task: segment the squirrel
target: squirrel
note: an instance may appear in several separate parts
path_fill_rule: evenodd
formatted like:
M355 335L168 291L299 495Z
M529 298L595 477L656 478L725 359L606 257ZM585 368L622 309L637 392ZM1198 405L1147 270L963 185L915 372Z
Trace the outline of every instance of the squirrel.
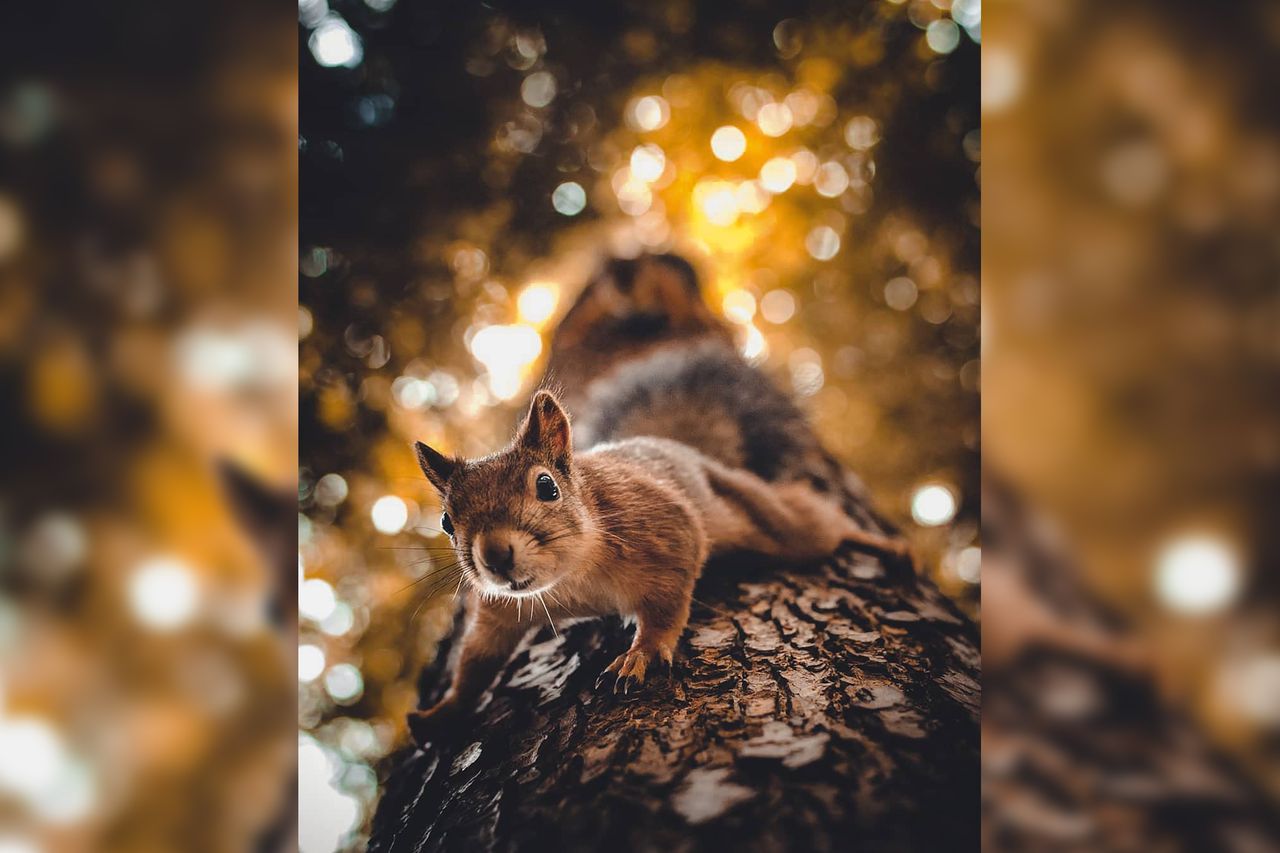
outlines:
M537 391L511 445L480 460L451 458L420 442L414 443L421 469L442 498L441 529L450 537L468 591L466 629L451 686L435 707L410 714L409 727L419 744L464 719L531 625L519 619L523 604L540 606L549 622L615 614L635 620L633 644L599 675L597 690L612 681L614 693L626 694L643 684L651 669L671 666L677 643L688 622L694 586L709 556L727 551L747 551L800 562L826 557L844 543L900 558L907 555L905 543L861 529L839 506L802 481L771 483L748 471L731 468L676 440L636 436L600 443L575 454L569 416L551 391Z

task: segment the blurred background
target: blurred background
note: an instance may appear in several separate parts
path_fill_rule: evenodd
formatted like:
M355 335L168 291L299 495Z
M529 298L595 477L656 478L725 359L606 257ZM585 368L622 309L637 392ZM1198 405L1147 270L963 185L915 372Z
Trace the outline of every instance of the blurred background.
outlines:
M232 1L210 6L125 1L111 4L51 3L7 7L0 42L0 402L4 422L0 495L0 848L10 853L52 850L248 850L270 826L292 827L294 642L267 620L272 575L294 579L292 544L285 567L270 564L228 508L215 460L230 459L263 482L291 489L296 470L296 61L293 6Z
M546 332L605 258L671 250L699 268L709 305L735 325L742 350L802 402L828 446L866 480L877 505L916 541L936 582L974 612L978 577L978 331L979 7L973 2L650 3L508 2L454 6L410 0L303 0L299 7L301 162L299 362L301 459L299 693L302 850L360 849L383 757L406 741L403 716L417 704L417 675L452 622L454 588L433 583L431 551L448 544L438 532L439 507L409 448L415 438L452 453L481 455L503 446L540 372Z
M1125 694L1098 689L1099 681L1059 678L1034 688L1046 706L1022 705L1023 717L1043 712L1045 726L1008 721L983 741L996 776L1009 781L1056 726L1062 755L1080 754L1082 742L1110 737L1110 764L1058 776L1059 792L1021 802L1019 819L1089 834L1108 824L1103 804L1073 812L1062 792L1131 769L1126 749L1185 713L1197 735L1157 745L1180 769L1159 769L1150 791L1176 789L1197 750L1225 749L1273 799L1280 794L1280 615L1277 578L1280 486L1280 130L1272 82L1280 69L1280 7L1271 2L1199 3L987 2L982 60L982 125L987 142L983 188L983 478L1017 495L1038 538L1075 567L1037 577L1024 559L984 562L984 712L1026 684L1015 670L1007 685L996 671L1030 641L1052 639L1102 663L1149 675L1165 713L1117 724L1101 710ZM1167 825L1217 799L1223 788L1204 785L1170 798ZM1082 616L1081 598L1092 599L1128 630L1103 631ZM1108 807L1121 811L1148 796L1117 789ZM1280 839L1267 840L1236 849L1277 849Z

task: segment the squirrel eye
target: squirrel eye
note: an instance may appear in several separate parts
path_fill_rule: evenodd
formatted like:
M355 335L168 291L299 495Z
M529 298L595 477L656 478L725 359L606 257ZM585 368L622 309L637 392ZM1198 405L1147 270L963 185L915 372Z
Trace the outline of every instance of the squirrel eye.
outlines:
M451 537L454 535L454 527L451 518L447 512L442 514L440 521L442 528L447 535Z
M560 497L558 488L552 478L549 474L543 473L537 477L535 483L536 495L538 500L546 502L556 500Z

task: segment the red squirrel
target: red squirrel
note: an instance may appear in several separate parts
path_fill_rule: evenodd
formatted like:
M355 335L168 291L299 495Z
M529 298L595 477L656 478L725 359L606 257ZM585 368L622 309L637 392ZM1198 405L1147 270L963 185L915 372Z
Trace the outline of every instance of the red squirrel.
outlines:
M679 639L688 622L694 585L709 557L724 551L747 551L798 562L826 557L846 542L897 558L907 556L906 543L862 529L835 504L801 481L771 483L746 470L731 468L682 443L665 438L629 437L574 452L569 417L553 393L538 391L511 445L479 460L451 458L420 442L414 445L422 470L442 498L441 527L451 540L468 593L466 629L451 686L436 706L410 714L410 728L419 743L465 718L532 624L518 618L524 606L541 609L549 622L614 614L636 621L632 646L609 665L596 683L625 694L643 683L655 666L670 666Z

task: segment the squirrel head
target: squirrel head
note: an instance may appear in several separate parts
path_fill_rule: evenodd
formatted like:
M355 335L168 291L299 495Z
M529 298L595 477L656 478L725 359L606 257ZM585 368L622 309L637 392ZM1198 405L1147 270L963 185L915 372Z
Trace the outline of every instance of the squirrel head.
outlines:
M582 501L579 483L574 475L569 417L552 393L538 390L511 446L495 454L474 461L448 457L420 442L414 443L421 468L442 498L441 526L452 542L467 578L485 594L510 597L531 597L552 587L579 563L594 540L590 514Z

